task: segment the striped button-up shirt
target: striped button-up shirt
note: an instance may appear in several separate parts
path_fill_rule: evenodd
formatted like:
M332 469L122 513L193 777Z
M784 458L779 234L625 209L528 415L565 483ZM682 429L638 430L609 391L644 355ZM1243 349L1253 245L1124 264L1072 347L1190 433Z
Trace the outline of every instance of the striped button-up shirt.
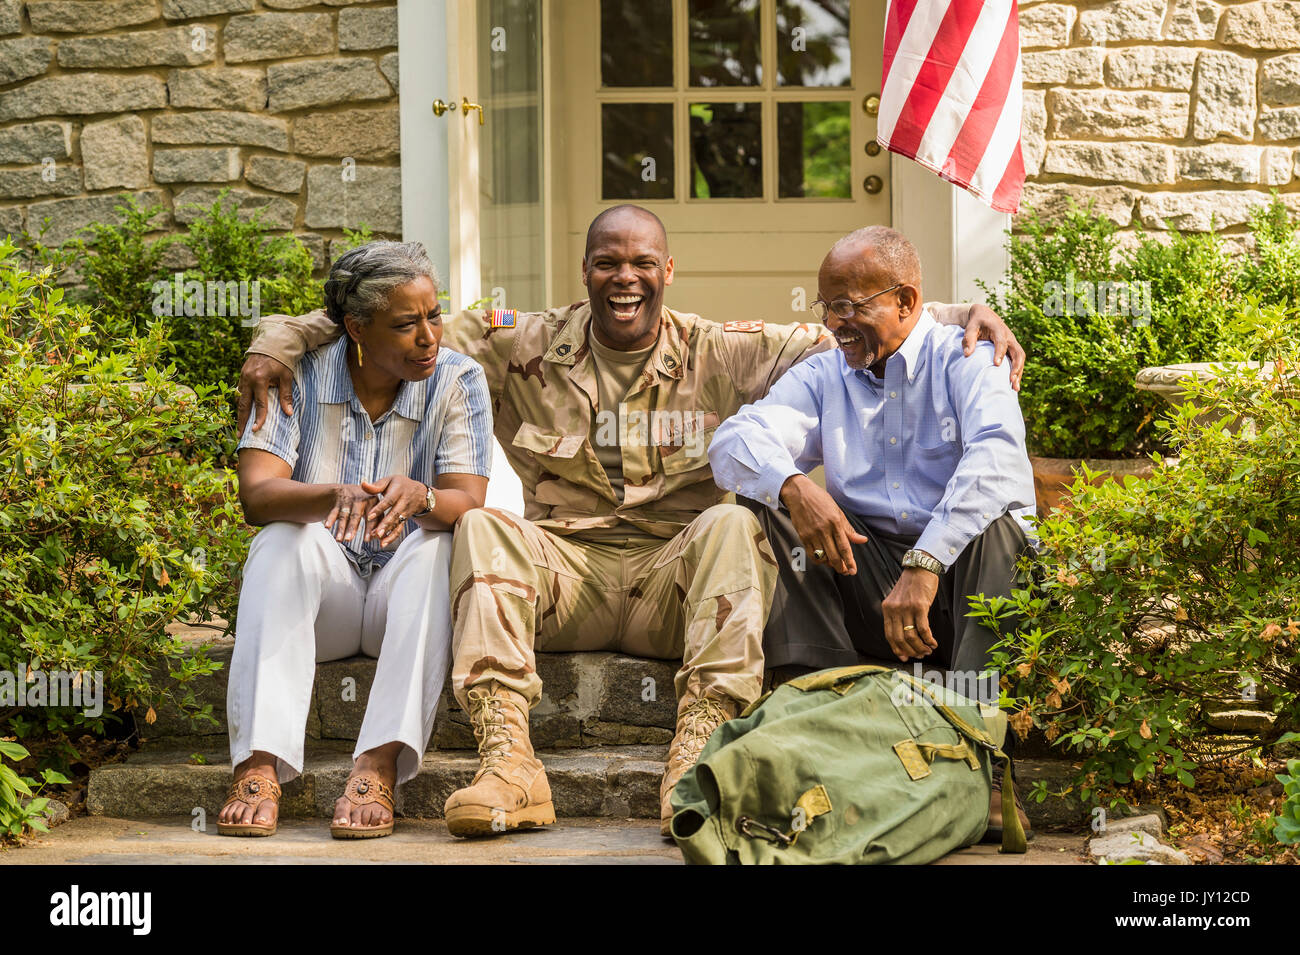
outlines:
M482 369L474 360L445 348L440 349L434 374L423 381L402 381L392 407L373 423L354 391L346 360L347 336L306 355L299 364L293 382L293 416L285 416L273 394L262 430L254 433L252 415L238 447L270 451L293 467L291 479L305 483L358 484L393 475L407 476L432 487L441 474L466 473L488 477L492 456L492 422L488 390ZM404 537L417 526L412 519L386 549L376 540L364 541L364 529L344 545L346 555L364 577L388 561Z
M825 464L826 488L840 505L883 533L915 538L915 545L949 567L974 538L1005 513L1013 512L1031 540L1035 495L1022 415L1009 379L1010 362L993 365L994 345L980 341L971 357L963 355L963 328L938 325L925 310L906 340L885 362L884 379L849 367L839 349L813 356L787 370L762 400L745 406L718 428L708 453L719 486L777 508L782 485L791 476Z

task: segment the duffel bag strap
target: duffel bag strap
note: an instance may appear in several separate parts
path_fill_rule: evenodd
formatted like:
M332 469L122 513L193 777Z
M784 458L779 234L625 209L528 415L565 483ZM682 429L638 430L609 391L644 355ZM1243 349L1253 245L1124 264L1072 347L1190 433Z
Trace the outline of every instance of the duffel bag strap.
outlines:
M1014 786L1011 775L1012 770L1010 757L994 743L992 737L987 733L970 724L952 709L932 695L927 684L898 671L898 677L907 681L926 696L938 711L959 733L989 752L990 756L1003 761L1003 785L1001 789L1003 833L1001 853L1022 854L1028 851L1024 830L1015 807Z

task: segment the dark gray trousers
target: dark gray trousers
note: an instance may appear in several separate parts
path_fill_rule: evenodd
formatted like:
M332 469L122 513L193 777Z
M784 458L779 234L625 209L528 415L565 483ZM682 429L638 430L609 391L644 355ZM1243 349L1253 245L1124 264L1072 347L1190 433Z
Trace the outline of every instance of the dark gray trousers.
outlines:
M780 568L771 613L764 631L764 650L767 668L795 666L813 669L869 663L900 666L885 637L881 604L902 574L901 557L916 541L876 531L857 515L845 512L849 521L869 542L852 545L858 573L848 578L804 555L800 540L785 508L777 512L748 498L737 498L758 516ZM1015 581L1017 560L1030 546L1015 517L1003 515L969 544L940 579L938 591L929 615L929 625L939 647L919 663L923 667L977 674L989 665L989 649L999 637L967 615L970 595L1009 596Z

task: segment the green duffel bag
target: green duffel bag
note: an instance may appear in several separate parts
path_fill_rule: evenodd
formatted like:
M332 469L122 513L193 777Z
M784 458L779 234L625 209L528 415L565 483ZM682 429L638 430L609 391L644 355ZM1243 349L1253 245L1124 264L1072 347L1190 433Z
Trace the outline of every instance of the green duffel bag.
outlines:
M672 795L672 834L689 864L790 863L923 864L980 840L987 828L994 758L1010 763L1000 747L1007 728L1004 714L887 666L854 666L819 671L786 683L713 732L697 762L677 784ZM1003 786L1003 852L1026 852L1025 836L1013 804L1013 788Z

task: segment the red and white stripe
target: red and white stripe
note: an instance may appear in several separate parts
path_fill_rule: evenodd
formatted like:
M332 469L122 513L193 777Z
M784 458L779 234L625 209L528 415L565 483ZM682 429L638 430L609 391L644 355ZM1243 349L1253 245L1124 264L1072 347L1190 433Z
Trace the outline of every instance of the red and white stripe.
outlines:
M1016 0L889 0L883 46L883 78L876 139L887 149L913 159L942 177L972 192L1000 212L1017 212L1025 178L1020 140L1022 103L1022 88Z

